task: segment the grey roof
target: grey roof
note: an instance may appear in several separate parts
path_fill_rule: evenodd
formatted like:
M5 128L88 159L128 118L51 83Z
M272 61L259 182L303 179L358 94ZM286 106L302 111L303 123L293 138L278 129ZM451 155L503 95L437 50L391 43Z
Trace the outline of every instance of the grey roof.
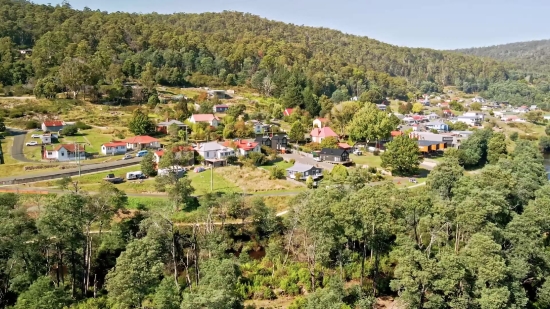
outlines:
M439 144L443 143L440 141L436 141L422 140L418 140L417 142L419 146L430 146Z
M305 172L310 170L315 167L314 166L306 164L299 163L295 163L292 167L288 168L287 167L287 171L300 172Z
M198 148L198 151L216 151L225 149L227 147L225 147L221 145L216 142L209 142L201 144L200 144Z
M175 124L179 126L184 126L185 124L177 120L169 120L171 121L162 122L158 123L158 126L170 126L171 124Z
M433 122L429 122L425 123L426 126L431 125L447 125L446 123L439 121L435 121Z

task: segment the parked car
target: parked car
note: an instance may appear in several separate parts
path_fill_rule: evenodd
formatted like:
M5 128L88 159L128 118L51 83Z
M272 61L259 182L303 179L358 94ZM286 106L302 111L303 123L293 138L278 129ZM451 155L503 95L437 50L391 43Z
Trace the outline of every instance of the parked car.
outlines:
M114 174L108 174L103 180L114 184L118 184L123 182L124 180L123 178L117 177L116 178Z
M126 179L128 180L132 180L145 179L148 177L140 171L136 171L134 172L128 172L126 175Z
M196 173L204 172L205 170L205 168L203 167L196 167L194 170L195 174Z
M142 157L146 155L147 155L148 151L146 150L142 150L138 152L137 151L136 157Z
M32 134L31 137L34 138L39 138L42 136L39 134Z
M358 150L356 150L352 153L357 156L362 156L363 152L362 154L362 151Z
M121 159L124 160L128 160L133 158L133 156L129 154L127 154Z
M34 141L30 141L32 142L28 142L27 141L26 146L34 146L38 145L38 142Z

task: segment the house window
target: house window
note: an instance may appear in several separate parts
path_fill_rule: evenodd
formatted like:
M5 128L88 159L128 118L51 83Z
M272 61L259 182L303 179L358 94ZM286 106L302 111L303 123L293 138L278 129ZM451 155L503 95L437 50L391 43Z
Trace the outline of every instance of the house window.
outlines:
M308 176L308 172L306 172L305 171L304 176Z
M54 154L50 151L48 151L47 154L48 156L52 156Z
M64 156L65 153L63 152L61 152L61 156Z

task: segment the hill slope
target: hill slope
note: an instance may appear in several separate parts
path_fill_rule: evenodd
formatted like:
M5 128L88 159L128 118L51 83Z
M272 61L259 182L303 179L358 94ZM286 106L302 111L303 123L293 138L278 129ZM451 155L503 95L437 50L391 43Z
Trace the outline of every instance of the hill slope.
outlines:
M530 41L476 48L462 49L455 51L465 54L483 57L489 57L498 60L507 61L513 63L525 71L531 71L545 73L550 73L550 40L540 40L538 41Z

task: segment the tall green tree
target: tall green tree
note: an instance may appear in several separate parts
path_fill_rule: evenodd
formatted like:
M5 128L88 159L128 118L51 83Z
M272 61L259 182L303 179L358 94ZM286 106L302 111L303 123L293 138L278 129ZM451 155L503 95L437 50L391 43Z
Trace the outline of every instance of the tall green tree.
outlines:
M153 133L155 129L155 125L144 112L140 109L136 109L133 113L131 118L128 124L129 131L136 135L145 135Z
M301 122L299 121L295 121L292 125L289 134L289 139L295 142L298 142L303 140L305 131Z
M487 159L489 163L493 164L497 163L500 158L506 156L507 152L506 137L503 133L494 133L488 143L487 155Z
M386 145L386 149L381 156L382 162L382 167L388 168L397 175L412 175L417 172L419 166L422 160L417 142L407 136L403 135L397 137L392 141Z

